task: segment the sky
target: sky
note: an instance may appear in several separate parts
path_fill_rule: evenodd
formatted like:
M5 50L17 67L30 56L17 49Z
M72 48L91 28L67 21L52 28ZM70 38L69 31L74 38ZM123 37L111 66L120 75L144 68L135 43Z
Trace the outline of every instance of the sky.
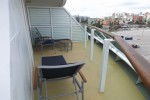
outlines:
M127 12L129 13L150 12L150 0L67 0L65 7L72 15L78 15L91 17L95 17L99 18L109 16L113 15L111 14L113 13L118 13Z

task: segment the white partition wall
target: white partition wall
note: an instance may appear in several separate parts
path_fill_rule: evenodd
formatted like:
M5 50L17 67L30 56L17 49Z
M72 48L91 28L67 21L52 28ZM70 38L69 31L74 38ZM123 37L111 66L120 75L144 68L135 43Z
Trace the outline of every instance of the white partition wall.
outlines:
M29 20L31 29L33 29L33 33L32 36L35 37L36 37L34 31L34 27L37 27L43 36L51 36L56 39L60 39L67 38L72 39L74 41L84 41L84 30L78 22L62 7L28 7L28 13L30 21Z
M25 9L24 0L9 0L9 7L10 31L10 69L10 75L11 93L11 100L32 100L32 77L31 79L32 73L33 59L32 54L32 50L31 43L30 39L28 26L27 21L27 15Z

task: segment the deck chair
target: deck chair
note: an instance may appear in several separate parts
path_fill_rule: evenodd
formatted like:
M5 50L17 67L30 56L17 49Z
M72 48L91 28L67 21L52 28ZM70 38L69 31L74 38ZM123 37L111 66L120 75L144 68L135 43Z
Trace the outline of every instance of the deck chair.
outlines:
M77 98L77 100L79 100L80 96L79 98L79 93L83 94L82 95L82 100L84 100L84 82L86 82L86 80L82 73L79 71L83 66L86 63L82 62L79 62L75 63L67 64L64 58L62 57L64 56L52 56L50 57L42 57L41 62L42 60L42 65L38 66L38 100L48 100L50 99L59 97L64 96L75 94L76 94ZM66 93L58 95L52 96L48 96L47 89L46 87L47 81L58 80L65 79L69 79L67 78L71 78L73 79L73 83L75 88L75 91L71 93ZM78 72L82 79L82 81L80 84L76 77L76 76ZM43 97L42 88L42 83L44 83L45 90L45 94Z
M53 49L55 49L55 40L51 38L53 37L49 36L42 36L39 30L37 29L39 28L34 27L36 28L34 28L36 32L35 32L37 36L35 39L35 45L40 45L41 47L41 53L43 50L44 46L52 45Z

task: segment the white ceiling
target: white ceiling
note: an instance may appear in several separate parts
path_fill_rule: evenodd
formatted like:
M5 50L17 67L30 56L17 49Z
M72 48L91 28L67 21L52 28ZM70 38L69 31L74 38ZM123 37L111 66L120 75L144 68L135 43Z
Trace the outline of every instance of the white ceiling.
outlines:
M61 7L65 5L66 1L67 0L25 0L27 1L27 5L30 6L42 6L55 7Z

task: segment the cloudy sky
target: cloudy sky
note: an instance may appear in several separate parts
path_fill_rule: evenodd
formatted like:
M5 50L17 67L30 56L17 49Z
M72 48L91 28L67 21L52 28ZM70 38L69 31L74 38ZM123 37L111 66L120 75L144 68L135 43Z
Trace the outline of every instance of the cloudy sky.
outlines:
M132 13L145 12L150 12L150 0L67 0L65 7L72 15L79 15L93 17L98 17L111 16L113 12L117 13L126 12Z

